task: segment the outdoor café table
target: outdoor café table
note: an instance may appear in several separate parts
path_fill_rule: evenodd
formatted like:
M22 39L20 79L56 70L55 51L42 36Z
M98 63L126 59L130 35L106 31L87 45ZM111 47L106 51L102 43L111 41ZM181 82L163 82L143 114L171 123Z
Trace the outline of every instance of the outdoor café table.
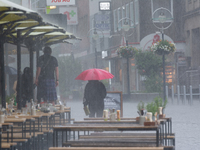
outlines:
M84 118L84 120L104 120L104 118L102 117L92 118L94 117L90 117L88 118ZM120 120L136 120L136 118L120 118Z
M83 121L74 121L74 124L138 124L138 122L134 120L118 120L120 121L116 120L113 121L109 120L106 121L102 120L85 120Z
M137 124L102 124L69 124L65 126L57 126L53 127L53 145L54 147L58 147L58 132L66 132L66 135L69 135L70 132L73 131L77 131L78 133L78 139L79 137L79 131L155 131L156 133L156 145L158 148L159 144L159 134L160 126L156 125L157 126L145 126ZM66 142L68 141L68 137L66 136ZM63 142L63 137L62 139L62 144Z
M8 118L25 118L26 120L26 127L28 124L27 125L28 121L30 123L29 126L30 124L29 129L29 134L31 135L32 132L34 137L35 135L35 118L32 118L34 117L27 115L29 116L25 115L19 115L17 116L8 116ZM32 127L32 122L33 124L33 130Z
M55 112L55 117L59 117L59 125L65 124L65 122L66 122L70 123L71 119L71 110L69 109L65 109L63 110L59 110ZM68 120L65 119L65 113L66 115L66 116Z
M11 134L11 142L13 142L13 123L3 123L1 124L3 128L6 127L7 137L7 144L9 141L9 130L10 132ZM2 129L2 133L3 131L5 129ZM9 128L10 129L12 130L10 131Z
M21 129L22 134L22 138L25 138L26 136L26 119L24 118L8 118L4 120L4 123L13 123L13 124L17 123L22 125L22 131Z
M55 120L55 112L50 112L46 113L38 111L37 110L36 115L41 115L43 119L44 117L45 119L46 120L42 119L41 128L41 133L43 129L43 124L47 126L46 127L47 130L50 129L50 125L52 124L52 127L55 123L54 124ZM50 118L52 117L54 121L53 120L52 123Z

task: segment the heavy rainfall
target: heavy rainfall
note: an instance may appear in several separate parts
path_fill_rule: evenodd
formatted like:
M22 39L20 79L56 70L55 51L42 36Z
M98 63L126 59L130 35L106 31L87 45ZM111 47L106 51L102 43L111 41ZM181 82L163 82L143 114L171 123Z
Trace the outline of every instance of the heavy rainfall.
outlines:
M10 149L23 150L28 149L55 150L59 147L77 147L73 150L85 149L83 147L90 147L97 150L110 148L121 149L137 148L143 150L152 149L175 150L200 150L200 119L198 109L200 105L200 61L199 57L200 37L200 0L195 0L0 0L0 126L0 149Z

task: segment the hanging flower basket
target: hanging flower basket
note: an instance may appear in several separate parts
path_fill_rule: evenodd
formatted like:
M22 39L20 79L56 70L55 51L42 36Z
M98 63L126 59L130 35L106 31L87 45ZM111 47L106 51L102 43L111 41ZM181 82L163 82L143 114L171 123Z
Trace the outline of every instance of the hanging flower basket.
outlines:
M123 46L119 48L118 47L117 52L118 56L125 58L129 58L134 57L134 55L139 51L137 49L131 46Z
M170 42L166 40L161 40L155 43L151 46L151 50L154 50L152 51L159 55L168 54L175 51L176 47L175 49L175 44Z

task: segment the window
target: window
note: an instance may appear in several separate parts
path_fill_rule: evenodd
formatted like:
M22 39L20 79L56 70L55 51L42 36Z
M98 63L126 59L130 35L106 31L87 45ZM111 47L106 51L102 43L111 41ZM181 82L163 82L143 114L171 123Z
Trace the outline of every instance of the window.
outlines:
M139 20L139 5L138 0L135 0L135 24L138 24Z
M130 25L133 26L134 24L134 11L133 2L131 2L130 5L130 19L132 20Z
M129 11L129 4L126 4L126 17L129 18L130 18ZM129 24L129 20L127 20L128 22Z
M126 14L126 11L125 6L122 6L122 18L125 18Z
M118 22L120 21L121 17L121 8L118 8ZM122 26L121 27L121 23L116 23L119 24L117 26L119 31L120 31Z
M118 31L117 30L118 23L117 14L117 10L113 10L115 11L113 12L114 16L113 15L114 19L114 32Z

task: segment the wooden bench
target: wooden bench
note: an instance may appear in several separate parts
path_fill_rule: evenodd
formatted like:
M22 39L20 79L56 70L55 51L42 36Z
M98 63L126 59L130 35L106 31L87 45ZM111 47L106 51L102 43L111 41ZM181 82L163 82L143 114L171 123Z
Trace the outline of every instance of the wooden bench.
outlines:
M88 135L82 135L78 137L81 139L89 139L94 138L92 139L106 138L104 139L109 138L133 138L142 139L140 138L147 139L152 139L150 138L155 139L156 137L157 136L153 133L107 133L95 132ZM175 134L173 133L171 134L166 134L168 135L160 138L163 140L169 140L171 141L173 146L175 146Z
M164 150L164 147L50 147L49 150Z
M134 139L120 138L116 139L110 138L101 138L97 139L84 139L74 140L70 140L62 144L64 145L61 146L68 147L156 147L156 139Z
M109 133L93 132L95 133L90 133L92 134L85 136L87 135L81 135L80 138L123 138L121 137L128 138L156 138L156 135L153 133ZM174 133L169 135L167 135L167 139L175 139L175 135Z
M12 149L10 148L17 145L17 143L1 143L1 148L4 149Z

